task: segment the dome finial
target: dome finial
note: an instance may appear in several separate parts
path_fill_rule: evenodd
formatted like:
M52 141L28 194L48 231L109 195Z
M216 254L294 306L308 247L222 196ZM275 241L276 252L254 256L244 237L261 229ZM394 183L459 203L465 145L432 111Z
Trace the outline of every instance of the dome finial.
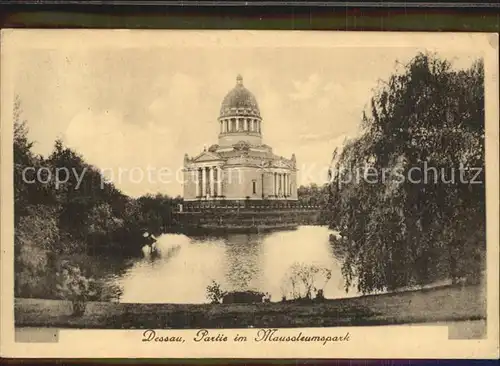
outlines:
M243 83L243 76L242 78L241 74L238 74L236 78L237 85L242 85Z

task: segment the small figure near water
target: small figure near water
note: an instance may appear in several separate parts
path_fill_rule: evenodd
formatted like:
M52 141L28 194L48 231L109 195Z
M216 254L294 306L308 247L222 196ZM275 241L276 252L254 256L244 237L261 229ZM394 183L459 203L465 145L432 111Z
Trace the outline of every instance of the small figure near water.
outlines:
M157 240L156 237L148 232L143 233L143 237L145 240L145 244L143 248L143 252L147 253L151 256L159 255L158 254L158 249L156 244Z

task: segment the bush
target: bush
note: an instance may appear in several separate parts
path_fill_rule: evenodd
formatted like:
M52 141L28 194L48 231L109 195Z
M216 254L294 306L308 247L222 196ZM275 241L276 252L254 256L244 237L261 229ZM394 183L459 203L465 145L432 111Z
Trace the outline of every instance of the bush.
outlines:
M74 316L79 316L84 315L86 304L90 300L98 300L98 284L96 280L85 276L82 272L79 266L73 265L67 262L62 265L61 271L56 273L56 287L59 294L62 298L72 302Z
M289 269L283 280L281 288L282 294L282 298L284 301L289 293L293 300L306 299L310 300L313 299L313 292L316 292L316 298L320 292L323 297L323 289L331 278L331 270L326 268L320 267L316 265L311 265L300 263L294 263Z
M25 215L18 218L14 238L15 260L15 296L38 297L50 293L51 283L50 273L53 272L54 260L54 255L58 250L59 243L60 239L59 230L57 226L57 214L53 209L44 205L24 206Z
M316 295L314 299L315 301L320 302L325 300L323 289L318 289Z
M207 292L207 296L211 303L214 304L221 303L224 297L227 293L227 291L222 290L220 284L213 280L212 279L212 284L208 285L206 290Z

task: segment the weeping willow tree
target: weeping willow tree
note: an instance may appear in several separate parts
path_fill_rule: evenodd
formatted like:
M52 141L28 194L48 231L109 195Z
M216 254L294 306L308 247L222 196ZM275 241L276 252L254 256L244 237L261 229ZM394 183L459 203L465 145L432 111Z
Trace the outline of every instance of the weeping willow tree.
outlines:
M479 281L485 262L484 108L484 68L481 60L475 62L468 70L455 70L449 62L428 54L420 54L380 86L371 100L371 110L363 115L361 136L347 143L338 157L330 187L330 227L340 231L342 239L336 243L343 251L343 275L346 281L346 289L355 283L363 294L379 290L394 290L402 287L427 284L442 279Z

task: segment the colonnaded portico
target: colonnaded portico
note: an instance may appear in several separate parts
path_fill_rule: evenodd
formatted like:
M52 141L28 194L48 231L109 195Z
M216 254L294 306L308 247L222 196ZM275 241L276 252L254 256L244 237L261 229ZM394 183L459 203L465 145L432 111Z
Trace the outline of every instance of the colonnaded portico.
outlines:
M218 143L211 146L196 156L191 158L186 154L184 158L184 201L211 200L229 200L233 201L246 200L297 200L296 165L296 159L293 153L290 159L274 154L270 146L262 143L262 119L258 105L254 95L243 86L243 78L238 75L236 85L223 99L218 120Z
M223 167L219 165L212 166L205 166L196 168L190 171L195 173L194 181L196 188L196 198L220 198L225 197L223 190L222 179L224 172ZM292 197L291 173L272 172L272 187L271 194L266 195L267 198L288 198ZM230 184L233 182L243 183L243 178L239 176L239 172L243 171L236 168L236 174L230 174L225 184ZM253 192L257 190L257 183L254 179L252 182L252 195L258 194Z

